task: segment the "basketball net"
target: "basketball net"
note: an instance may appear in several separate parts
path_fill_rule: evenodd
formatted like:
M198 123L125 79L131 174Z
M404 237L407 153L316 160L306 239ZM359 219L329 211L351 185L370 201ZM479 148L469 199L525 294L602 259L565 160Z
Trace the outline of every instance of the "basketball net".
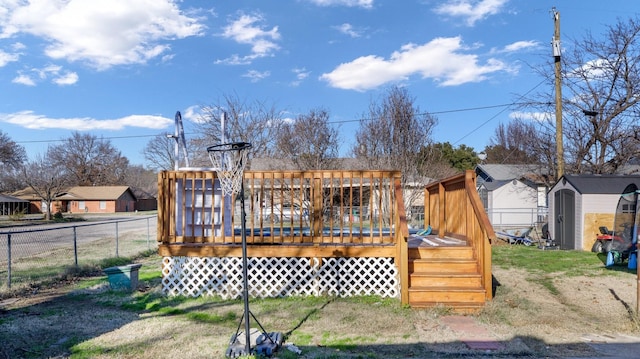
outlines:
M237 195L242 189L244 167L247 162L248 150L252 145L248 143L232 143L213 146L208 149L208 153L213 166L216 170L223 195Z

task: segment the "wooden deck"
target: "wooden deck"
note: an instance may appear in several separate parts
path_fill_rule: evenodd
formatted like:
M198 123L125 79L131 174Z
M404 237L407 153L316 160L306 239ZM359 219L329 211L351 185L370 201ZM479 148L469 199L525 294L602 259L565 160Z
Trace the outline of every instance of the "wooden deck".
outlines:
M263 265L270 268L291 259L285 266L306 270L310 266L321 272L337 270L321 267L326 264L337 265L334 259L350 259L345 268L360 268L367 265L372 272L393 265L391 273L397 273L397 282L392 278L386 283L375 283L379 286L399 284L398 296L402 303L417 307L444 305L463 312L476 310L492 297L490 242L494 235L475 189L475 178L472 171L430 185L425 188L425 228L430 225L434 232L427 236L410 235L403 203L403 191L400 185L400 173L391 171L348 171L256 172L246 171L245 203L248 256L265 261ZM197 262L197 258L237 258L241 256L241 234L238 230L241 214L237 199L225 198L216 193L215 171L169 171L159 174L158 238L160 255L169 263L162 273L181 272L170 266L202 267L204 262ZM190 264L175 264L185 258L195 258Z

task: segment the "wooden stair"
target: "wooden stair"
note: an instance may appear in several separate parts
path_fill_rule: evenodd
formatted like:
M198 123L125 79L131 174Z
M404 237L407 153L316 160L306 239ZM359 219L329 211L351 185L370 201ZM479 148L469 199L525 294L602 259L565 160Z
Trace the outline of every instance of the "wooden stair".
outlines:
M408 292L410 307L427 308L439 306L450 308L455 312L462 313L471 313L479 311L485 304L485 292L479 267L470 246L423 246L408 249L409 259L408 265L409 269L409 285Z

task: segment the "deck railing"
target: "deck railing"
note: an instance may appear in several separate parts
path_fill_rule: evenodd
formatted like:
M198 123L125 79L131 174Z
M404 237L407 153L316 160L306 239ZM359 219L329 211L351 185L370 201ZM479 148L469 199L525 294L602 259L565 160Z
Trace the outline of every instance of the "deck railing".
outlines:
M492 292L491 263L491 243L496 237L482 204L475 185L475 173L469 170L462 174L427 185L425 192L425 226L430 225L433 233L442 237L446 236L466 240L473 248L486 292L487 300L491 300Z
M312 246L319 256L395 256L398 235L406 235L405 231L394 231L395 228L406 228L406 218L399 216L402 200L399 186L401 173L396 171L244 171L244 188L247 244L260 246L260 253L254 248L252 253L260 255L290 256L301 253L309 255L309 251L301 251L300 247ZM203 170L164 171L159 174L158 217L158 239L161 243L161 252L188 255L233 255L241 241L241 199L222 196L216 182L216 172ZM337 251L330 246L344 247Z

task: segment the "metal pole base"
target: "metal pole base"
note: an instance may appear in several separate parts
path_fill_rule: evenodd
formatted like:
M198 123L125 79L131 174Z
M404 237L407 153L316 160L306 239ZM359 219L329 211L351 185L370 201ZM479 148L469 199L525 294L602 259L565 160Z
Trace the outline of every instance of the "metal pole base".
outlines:
M244 356L254 355L264 357L270 357L275 354L281 348L283 341L283 335L279 332L266 333L256 328L252 328L250 331L250 338L251 342L249 346L246 346L244 333L240 332L232 335L230 342L225 354L227 358L236 358Z

